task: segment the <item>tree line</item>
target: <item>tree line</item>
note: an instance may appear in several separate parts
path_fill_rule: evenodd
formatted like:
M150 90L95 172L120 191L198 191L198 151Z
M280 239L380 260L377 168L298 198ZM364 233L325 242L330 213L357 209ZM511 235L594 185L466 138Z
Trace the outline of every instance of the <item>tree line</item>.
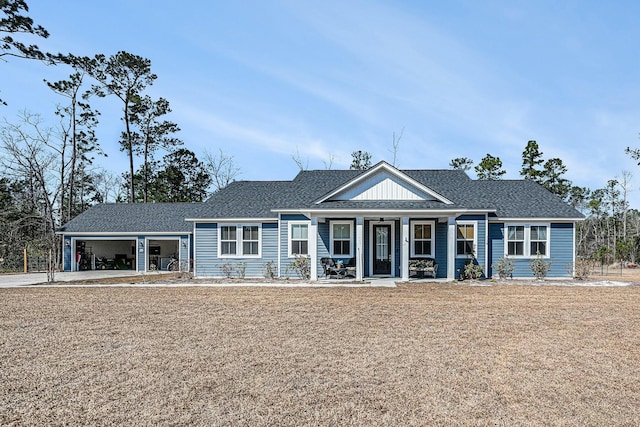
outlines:
M225 186L241 173L233 158L222 151L212 153L205 151L203 159L187 148L179 136L180 127L166 117L171 111L170 102L162 97L153 100L145 91L157 80L149 59L124 51L109 55L99 53L92 56L43 52L36 44L23 43L21 37L48 38L50 33L28 16L29 9L25 0L2 0L0 4L0 61L17 60L34 60L69 70L68 78L56 81L43 80L48 88L61 99L58 105L50 114L51 120L45 120L42 114L23 110L14 122L5 118L0 126L0 226L3 230L0 242L0 270L19 263L24 247L35 253L53 251L55 260L59 258L56 229L94 204L104 202L188 202L205 200L211 192ZM94 165L96 157L107 156L96 136L100 115L94 100L106 97L116 98L121 107L123 127L119 140L120 150L127 154L128 170L120 175ZM0 99L3 106L12 100Z
M97 202L199 202L235 179L242 171L233 158L220 149L217 153L205 152L201 160L179 138L180 126L167 118L171 110L169 101L162 97L154 99L144 92L159 78L152 71L150 60L123 50L108 56L100 53L90 56L42 52L37 45L24 43L16 38L26 34L42 38L50 37L48 31L28 17L28 6L24 0L0 0L0 60L33 60L69 69L68 78L44 82L60 99L58 106L51 114L57 123L50 127L40 114L23 110L15 123L5 119L0 128L0 226L4 230L0 239L0 270L16 263L25 247L34 252L53 251L57 260L59 245L55 233L57 228ZM578 223L576 237L577 255L609 263L613 261L635 262L640 255L640 214L629 206L631 172L609 180L603 189L591 189L574 185L566 177L567 169L560 158L544 159L537 141L529 140L522 154L521 177L533 180L583 213L587 219ZM95 157L106 156L96 135L100 117L94 101L106 97L116 99L121 107L123 127L119 140L120 149L128 155L127 171L119 175L94 165ZM479 180L499 180L506 174L501 159L488 154L477 163L466 157L453 158L449 164L452 169L468 171L473 168ZM353 151L351 168L363 170L371 167L371 154L366 151ZM400 140L405 128L397 135L393 133L392 164L396 166ZM640 163L640 149L627 147L626 153ZM305 164L298 153L291 157L302 170ZM326 168L332 168L333 159L330 155ZM0 99L1 104L11 101Z

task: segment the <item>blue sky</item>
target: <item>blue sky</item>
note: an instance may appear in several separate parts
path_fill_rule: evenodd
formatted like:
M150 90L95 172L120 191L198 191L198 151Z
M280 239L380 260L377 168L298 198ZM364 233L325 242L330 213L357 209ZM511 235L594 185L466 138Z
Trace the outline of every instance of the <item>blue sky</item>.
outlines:
M348 168L353 150L371 151L374 162L392 159L392 136L404 129L396 161L400 168L447 168L451 158L466 156L478 163L487 152L502 159L508 178L519 178L522 152L528 140L537 139L545 158L560 157L568 168L567 177L577 185L599 188L626 170L632 172L635 189L640 181L640 169L624 152L625 146L640 147L640 24L640 1L436 1L204 1L194 2L119 0L106 2L29 0L30 16L52 33L49 39L37 43L48 51L90 55L124 50L150 59L158 78L147 94L169 99L173 110L171 117L182 129L180 135L187 147L199 154L205 149L231 154L242 170L241 179L292 179L299 170L291 157L297 152L310 169L323 169L332 155L334 168ZM11 122L20 108L52 118L55 105L61 102L41 81L65 78L70 70L27 61L12 60L0 65L0 96L11 104L0 111ZM101 164L120 173L126 170L125 157L118 150L117 139L122 127L119 104L110 98L93 102L102 113L99 131L100 144L110 157Z

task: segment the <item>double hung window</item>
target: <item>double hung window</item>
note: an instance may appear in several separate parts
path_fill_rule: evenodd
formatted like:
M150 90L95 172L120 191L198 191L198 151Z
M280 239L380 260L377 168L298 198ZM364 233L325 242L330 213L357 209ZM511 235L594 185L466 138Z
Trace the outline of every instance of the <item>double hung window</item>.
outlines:
M458 223L456 227L456 255L462 257L469 257L475 255L476 239L476 235L475 230L476 228L475 223Z
M352 248L353 250L353 235L352 230L353 224L350 222L331 222L331 234L330 238L332 247L332 256L337 256L352 257L353 255Z
M411 237L412 241L411 248L411 257L433 257L435 249L435 223L432 221L413 221L411 227Z
M219 226L219 244L218 251L219 257L260 257L261 235L261 226L257 224L244 225L234 224Z
M293 257L297 255L309 255L309 235L308 237L309 229L309 223L297 223L291 222L289 225L289 257Z
M538 256L549 257L549 225L532 224L512 225L507 225L505 231L505 255L516 257L534 257Z

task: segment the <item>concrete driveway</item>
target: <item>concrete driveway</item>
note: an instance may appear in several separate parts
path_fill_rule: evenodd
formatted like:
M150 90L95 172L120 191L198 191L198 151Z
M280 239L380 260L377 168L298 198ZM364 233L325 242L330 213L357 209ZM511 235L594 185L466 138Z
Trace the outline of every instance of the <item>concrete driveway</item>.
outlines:
M55 282L65 282L89 280L114 277L122 277L135 276L141 274L135 271L127 270L95 270L93 271L61 272L56 272L55 277ZM0 288L34 285L47 282L47 277L46 273L28 273L26 274L0 274Z

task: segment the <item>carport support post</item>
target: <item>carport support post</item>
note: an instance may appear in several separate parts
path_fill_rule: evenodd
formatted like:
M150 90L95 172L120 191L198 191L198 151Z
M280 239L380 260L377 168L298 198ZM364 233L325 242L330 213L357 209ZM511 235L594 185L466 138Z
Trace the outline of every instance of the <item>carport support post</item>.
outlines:
M403 216L402 219L401 240L402 244L401 249L401 280L405 282L409 280L409 216Z
M308 236L309 236L310 277L311 281L318 281L317 243L317 239L318 225L317 217L311 217L311 221L310 228Z
M455 271L456 237L456 216L448 216L448 233L447 256L447 278L451 280L455 279Z
M362 248L364 247L363 226L364 220L362 216L358 216L356 219L356 281L363 281L363 269L364 265L363 258L363 252Z

